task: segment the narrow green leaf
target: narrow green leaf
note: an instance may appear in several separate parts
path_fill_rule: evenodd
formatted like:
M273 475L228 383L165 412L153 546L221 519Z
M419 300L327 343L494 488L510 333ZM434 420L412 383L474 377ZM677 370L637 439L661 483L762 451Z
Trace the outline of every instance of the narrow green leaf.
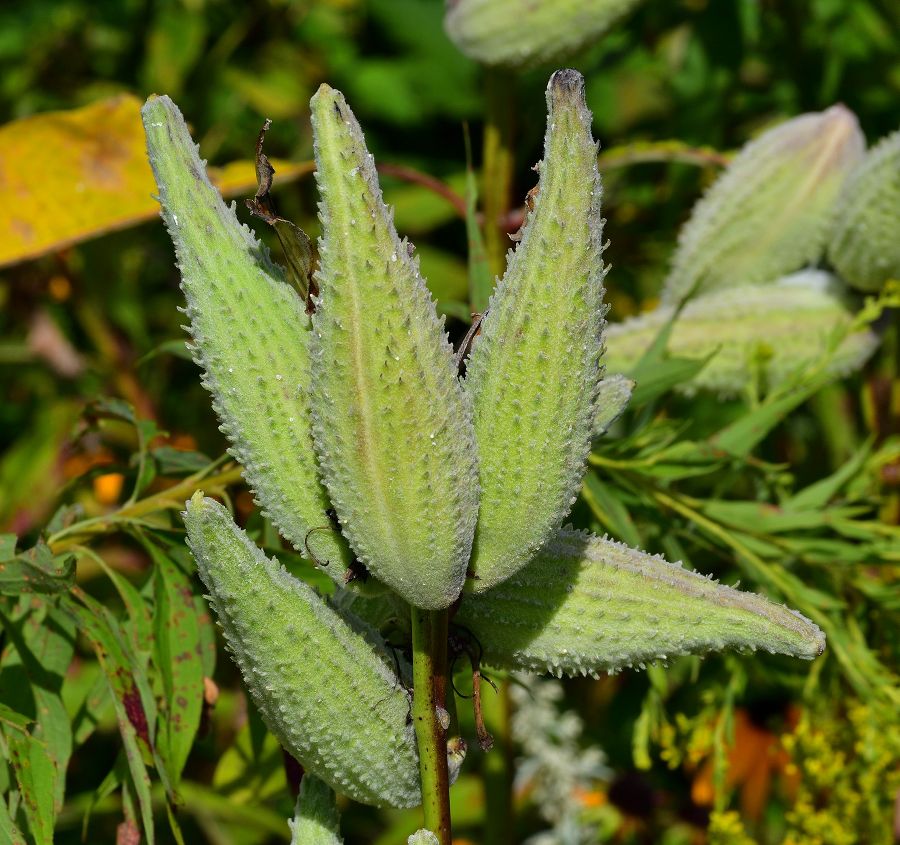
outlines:
M41 542L34 547L13 557L0 561L0 595L17 595L23 593L53 594L67 591L75 581L75 562L71 555L54 556L47 545Z
M58 770L45 743L35 737L29 729L30 719L0 703L0 728L5 739L16 780L18 784L29 829L36 845L52 845L55 814L55 799Z
M758 596L721 585L697 573L612 541L564 529L519 573L485 594L466 599L454 620L467 627L481 643L486 663L500 667L572 675L613 671L679 655L699 653L726 648L759 649L810 659L823 652L826 640L817 626L796 612Z
M311 552L335 581L342 581L352 554L338 531L331 529L328 498L320 481L309 429L310 323L305 304L265 249L237 219L208 178L180 112L168 97L153 97L142 108L149 155L159 189L163 217L175 245L186 299L194 359L204 370L203 382L213 395L213 405L231 444L231 452L244 468L247 479L265 513L300 553Z
M63 608L75 619L81 633L90 644L103 670L113 702L130 774L139 804L144 835L150 845L155 841L150 779L144 760L144 750L150 754L152 717L155 716L152 695L142 693L137 679L140 669L128 655L123 646L126 637L122 631L117 635L112 626L113 622L98 602L77 589L72 596L68 596Z
M10 815L5 796L0 796L0 839L7 845L29 845L23 834L16 825Z
M160 725L159 744L173 785L177 785L191 749L199 725L203 702L203 668L202 664L200 630L191 582L178 565L159 549L148 542L147 547L153 560L155 609L154 614L154 661L163 682L164 698L164 710Z
M481 228L478 222L478 191L477 178L472 161L470 138L467 125L465 131L466 164L466 227L468 247L469 300L472 310L478 314L483 314L488 307L490 298L494 288L494 282Z
M338 811L333 790L326 784L314 776L307 774L302 779L296 805L294 819L288 822L291 832L291 845L340 845L343 841L340 835Z
M809 510L825 507L828 503L862 468L871 453L874 442L874 434L859 450L845 462L832 474L808 486L783 503L783 507L796 511Z
M445 608L455 600L463 586L478 506L478 487L470 407L457 378L453 352L407 242L399 239L381 195L373 158L368 154L360 127L341 94L323 84L311 102L323 235L319 245L320 265L315 277L321 291L312 320L315 332L312 354L313 435L323 476L342 527L358 557L372 573L416 607Z
M465 386L472 398L482 494L471 564L475 577L469 586L480 593L510 576L534 554L568 514L579 490L593 435L601 373L604 279L600 176L597 170L597 148L591 133L591 115L584 102L584 79L574 70L561 70L552 75L547 90L548 113L544 160L538 167L540 175L537 195L505 274L495 292L468 361Z
M289 575L276 561L268 559L234 523L226 508L198 494L190 500L185 518L189 543L225 635L251 695L270 730L303 767L335 789L363 803L406 807L420 803L419 773L413 727L409 722L409 699L394 671L394 661L379 637L358 620L348 621L303 583Z

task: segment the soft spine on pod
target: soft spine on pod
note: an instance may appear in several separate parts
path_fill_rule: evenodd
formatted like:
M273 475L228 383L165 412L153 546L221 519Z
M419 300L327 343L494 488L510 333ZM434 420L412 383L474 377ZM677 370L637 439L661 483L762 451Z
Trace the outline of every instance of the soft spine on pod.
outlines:
M834 230L829 242L828 257L832 265L844 280L858 289L868 292L877 292L887 280L900 278L900 129L880 141L866 156L847 181L838 206Z
M769 283L808 264L814 264L823 255L834 212L834 206L846 178L862 157L866 145L854 113L838 104L821 113L804 114L780 124L745 146L697 204L679 234L679 241L662 294L663 304L676 304L689 297L724 288Z
M466 598L455 619L477 638L484 650L484 662L497 667L567 675L595 674L680 655L699 653L730 647L769 651L812 660L824 650L825 639L818 627L800 614L755 595L727 587L680 566L613 541L565 528L523 570L485 594Z
M319 479L309 420L310 321L303 302L253 234L238 222L233 206L227 206L209 178L179 110L168 97L150 97L142 110L150 161L158 187L163 218L174 243L186 299L193 358L203 371L203 385L212 393L214 410L263 512L301 553L307 553L304 542L311 528L329 527L327 495ZM308 537L309 547L331 577L340 582L352 555L338 530L317 530Z
M640 0L530 0L526 3L516 0L451 0L445 19L445 28L450 38L465 55L485 64L521 68L560 59L593 43L631 10Z
M669 338L668 351L672 357L700 359L712 355L710 361L688 382L678 386L679 391L689 394L704 388L726 396L738 394L759 376L770 387L778 385L826 353L835 332L846 331L854 317L844 300L839 281L823 271L807 270L785 277L772 286L751 286L724 290L691 300L678 315ZM632 370L676 311L670 306L659 306L656 310L607 326L607 362L610 367L627 371ZM829 360L825 371L837 379L859 369L877 347L878 337L868 329L848 333Z
M601 196L596 145L591 136L591 115L584 104L584 82L575 70L561 70L552 75L547 92L549 109L544 160L538 167L540 175L537 196L517 249L510 255L506 273L497 288L468 361L465 385L473 400L482 494L472 558L472 590L482 593L526 563L564 519L577 497L593 435L601 373L602 331L604 327Z
M228 645L267 727L304 769L355 800L378 806L410 807L420 804L419 772L414 732L409 720L410 700L393 670L393 660L377 634L359 621L338 613L316 593L262 553L234 523L226 508L198 493L189 501L184 515L188 542Z
M311 102L323 237L320 242L321 263L316 275L320 291L313 320L313 434L324 479L348 541L367 568L414 606L426 609L446 608L458 597L464 581L478 506L478 484L470 405L457 378L453 352L407 241L399 239L382 198L373 159L368 153L360 127L341 94L323 84Z
M327 784L313 775L306 773L302 779L295 809L294 819L288 822L291 832L291 845L342 845L343 841L340 835L339 826L340 819L334 792Z

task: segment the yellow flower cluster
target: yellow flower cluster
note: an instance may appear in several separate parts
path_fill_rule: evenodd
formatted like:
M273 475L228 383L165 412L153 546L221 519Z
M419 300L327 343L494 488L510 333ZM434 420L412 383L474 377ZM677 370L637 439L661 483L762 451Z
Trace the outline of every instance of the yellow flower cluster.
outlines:
M787 815L788 828L782 845L891 845L895 797L900 786L900 725L882 708L853 702L845 713L813 714L806 712L795 731L782 739L791 759L786 772L799 778L796 800Z
M756 845L756 841L747 834L739 814L735 811L727 811L723 812L713 812L710 817L707 841L708 845Z

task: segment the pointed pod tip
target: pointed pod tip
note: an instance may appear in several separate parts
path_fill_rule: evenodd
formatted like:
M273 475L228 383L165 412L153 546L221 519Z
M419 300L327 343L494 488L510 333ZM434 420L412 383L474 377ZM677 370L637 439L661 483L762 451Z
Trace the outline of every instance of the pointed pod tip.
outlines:
M550 78L548 85L548 91L552 94L574 94L583 96L585 85L584 78L580 72L574 69L569 68L565 68L554 72Z

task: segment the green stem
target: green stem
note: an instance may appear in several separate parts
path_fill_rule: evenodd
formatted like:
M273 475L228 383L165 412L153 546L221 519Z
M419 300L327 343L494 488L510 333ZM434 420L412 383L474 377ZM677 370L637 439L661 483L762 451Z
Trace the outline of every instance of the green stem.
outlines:
M437 835L440 845L451 845L451 827L446 735L437 720L436 707L443 704L443 695L447 664L447 635L448 611L428 611L412 608L412 629L414 694L412 712L418 747L425 827Z
M515 87L514 76L500 69L485 68L486 109L483 146L483 184L484 230L485 244L492 275L501 276L505 268L505 256L510 244L503 223L509 211L514 167L514 156L512 142L512 133Z
M509 695L509 681L499 680L497 693L485 684L482 701L485 723L494 740L494 747L486 754L483 769L486 809L483 841L498 845L513 845L514 821L512 796L513 792L513 752L511 730L511 703Z

